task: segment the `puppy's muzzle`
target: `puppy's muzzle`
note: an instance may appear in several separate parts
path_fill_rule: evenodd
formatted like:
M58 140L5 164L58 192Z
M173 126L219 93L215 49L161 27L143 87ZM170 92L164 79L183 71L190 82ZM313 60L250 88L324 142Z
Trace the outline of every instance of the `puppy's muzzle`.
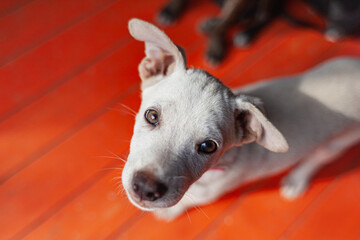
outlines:
M155 201L162 198L166 193L168 189L168 187L163 183L158 180L153 174L149 173L150 172L138 171L140 172L136 172L133 178L132 183L132 189L137 196L140 200L140 201L144 200L149 201Z

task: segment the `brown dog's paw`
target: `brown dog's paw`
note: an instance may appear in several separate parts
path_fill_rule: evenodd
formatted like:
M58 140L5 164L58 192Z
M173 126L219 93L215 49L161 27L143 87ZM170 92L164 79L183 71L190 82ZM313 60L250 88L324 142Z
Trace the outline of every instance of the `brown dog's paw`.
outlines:
M170 8L166 7L159 12L159 13L157 17L157 21L160 25L165 26L171 25L178 18L178 14L174 13Z
M335 28L331 27L330 27L325 30L324 37L325 37L327 41L332 42L336 42L341 40L345 37L344 36L340 31Z
M251 42L252 39L251 39L250 35L245 33L246 32L239 32L234 36L233 41L234 46L243 48L249 46Z
M224 58L226 54L226 43L223 35L215 35L210 37L209 44L208 48L206 52L206 58L208 62L212 65L218 65Z
M174 23L180 16L184 10L186 5L186 1L180 1L178 2L171 2L167 5L161 9L161 10L158 14L156 19L159 24L164 26L168 26Z

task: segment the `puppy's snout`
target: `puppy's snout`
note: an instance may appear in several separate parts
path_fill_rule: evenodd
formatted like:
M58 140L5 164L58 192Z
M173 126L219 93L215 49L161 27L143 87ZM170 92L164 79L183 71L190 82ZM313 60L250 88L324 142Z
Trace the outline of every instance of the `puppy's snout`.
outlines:
M134 176L132 183L132 188L135 193L136 193L141 200L155 201L155 200L159 199L164 196L168 189L166 185L163 183L157 180L155 176L153 174L146 172L137 172Z

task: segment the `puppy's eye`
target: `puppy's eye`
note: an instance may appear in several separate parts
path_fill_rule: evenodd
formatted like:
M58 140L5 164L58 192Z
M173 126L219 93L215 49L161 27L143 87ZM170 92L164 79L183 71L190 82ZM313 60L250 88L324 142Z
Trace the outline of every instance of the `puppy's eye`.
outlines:
M215 152L217 149L217 144L212 140L207 140L205 141L199 145L198 150L199 153L211 154Z
M159 115L157 111L153 109L150 109L146 110L145 114L145 118L147 121L149 123L153 125L157 125L159 122Z

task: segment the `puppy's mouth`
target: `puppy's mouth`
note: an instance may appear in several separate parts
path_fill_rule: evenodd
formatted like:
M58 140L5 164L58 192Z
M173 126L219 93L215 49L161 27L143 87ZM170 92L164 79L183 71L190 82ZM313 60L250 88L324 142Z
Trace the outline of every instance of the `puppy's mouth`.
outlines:
M126 191L129 199L132 203L134 205L140 209L146 211L152 211L156 209L163 208L167 208L172 206L179 202L183 196L185 192L186 191L180 191L184 193L170 193L159 199L157 199L153 201L144 199L139 196L131 189L128 191L127 189Z
M134 205L140 209L146 211L151 211L157 208L154 205L153 207L153 203L142 199L141 199L134 194L129 193L128 196L129 199L132 203Z

